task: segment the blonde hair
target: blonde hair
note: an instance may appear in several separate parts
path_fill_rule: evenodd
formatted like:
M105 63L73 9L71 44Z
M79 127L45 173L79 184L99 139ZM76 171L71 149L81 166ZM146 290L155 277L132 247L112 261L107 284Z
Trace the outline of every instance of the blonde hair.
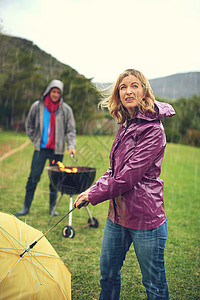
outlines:
M108 97L104 98L100 101L99 106L102 108L108 108L112 117L116 120L118 124L122 124L130 119L130 116L127 110L123 105L120 99L119 90L119 86L123 79L128 76L131 75L135 76L136 78L140 80L142 86L144 91L144 98L139 103L138 107L139 108L135 110L135 115L138 109L143 115L147 112L145 111L150 111L155 114L154 105L155 98L149 82L145 76L139 71L134 69L128 69L119 75L117 80L111 93Z

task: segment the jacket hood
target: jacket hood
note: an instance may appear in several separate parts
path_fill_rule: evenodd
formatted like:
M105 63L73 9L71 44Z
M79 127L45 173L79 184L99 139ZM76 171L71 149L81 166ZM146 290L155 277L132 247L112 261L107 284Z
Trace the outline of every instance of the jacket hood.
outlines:
M136 118L141 119L148 120L146 121L151 121L160 119L173 116L174 114L175 116L175 111L171 105L167 103L157 101L156 99L155 101L155 109L157 113L155 114L154 114L151 112L146 112L145 115L139 112L137 113Z
M63 84L60 80L55 79L51 81L47 87L43 95L43 97L47 95L50 91L51 89L55 87L59 89L60 89L61 93L61 98L63 94L63 89L64 85Z

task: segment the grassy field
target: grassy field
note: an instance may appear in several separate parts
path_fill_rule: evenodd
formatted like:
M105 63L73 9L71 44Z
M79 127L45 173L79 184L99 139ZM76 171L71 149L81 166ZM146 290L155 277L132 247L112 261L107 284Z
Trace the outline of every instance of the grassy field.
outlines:
M165 255L167 276L170 294L170 299L187 299L195 300L200 299L200 266L199 257L200 235L200 149L182 145L168 144L166 150L161 176L165 183L164 193L166 213L168 220L168 237ZM67 219L60 223L49 233L47 237L70 271L72 276L72 299L94 300L98 298L100 290L99 281L100 277L99 270L99 259L104 226L107 215L108 201L93 207L89 206L91 214L99 220L99 227L95 229L89 227L79 228L87 224L88 216L85 208L73 212L73 226L76 230L76 236L72 239L64 238L62 234L62 228L69 223ZM0 211L7 212L14 214L21 209L24 201L25 185L30 169L33 147L30 143L28 146L4 160L0 164ZM113 137L90 136L77 136L77 165L95 167L97 168L96 178L103 174L109 166L109 152L113 141ZM121 300L128 300L146 299L146 293L141 281L141 274L133 248L131 246L122 270L122 281ZM26 217L21 217L22 222L26 219L28 224L44 232L48 230L49 211L48 188L49 181L47 172L45 169L37 188L30 212ZM0 145L1 149L20 145L27 140L26 136L0 132ZM62 218L69 209L69 195L64 195L57 210ZM64 160L65 165L76 165L66 152ZM55 217L51 225L59 219Z
M25 135L21 134L14 135L13 132L0 132L0 158L8 152L19 147L26 141L27 141L27 137Z

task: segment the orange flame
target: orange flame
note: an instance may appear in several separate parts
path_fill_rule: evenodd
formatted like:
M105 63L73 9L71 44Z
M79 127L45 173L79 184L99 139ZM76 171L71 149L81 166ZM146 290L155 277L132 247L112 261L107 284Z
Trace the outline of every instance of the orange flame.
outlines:
M57 163L59 167L59 170L62 171L69 173L74 173L78 172L78 169L74 167L70 168L66 168L62 162L58 161Z

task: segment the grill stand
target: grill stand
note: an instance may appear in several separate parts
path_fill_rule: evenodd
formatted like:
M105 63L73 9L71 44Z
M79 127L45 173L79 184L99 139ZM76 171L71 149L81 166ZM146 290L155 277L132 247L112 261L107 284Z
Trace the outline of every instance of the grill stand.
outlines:
M69 214L68 226L66 226L63 228L63 232L62 232L64 237L69 238L73 238L75 235L75 230L72 226L72 213ZM89 208L87 206L85 207L89 217L88 222L89 223L85 226L82 226L84 227L89 226L95 228L97 228L99 225L98 219L97 219L91 215ZM63 195L63 193L62 192L52 212L49 220L48 225L50 225L50 223L59 204ZM69 211L71 211L73 207L73 197L71 194L70 196ZM82 228L82 227L78 228L78 229Z
M70 195L70 200L69 209L70 211L73 207L73 199L72 195ZM73 213L69 214L69 218L68 225L71 226L72 224L72 214Z
M51 213L50 219L49 220L48 225L50 225L50 223L53 217L57 207L59 204L63 195L63 194L62 192L59 198L57 202L56 200L56 204L52 212Z

